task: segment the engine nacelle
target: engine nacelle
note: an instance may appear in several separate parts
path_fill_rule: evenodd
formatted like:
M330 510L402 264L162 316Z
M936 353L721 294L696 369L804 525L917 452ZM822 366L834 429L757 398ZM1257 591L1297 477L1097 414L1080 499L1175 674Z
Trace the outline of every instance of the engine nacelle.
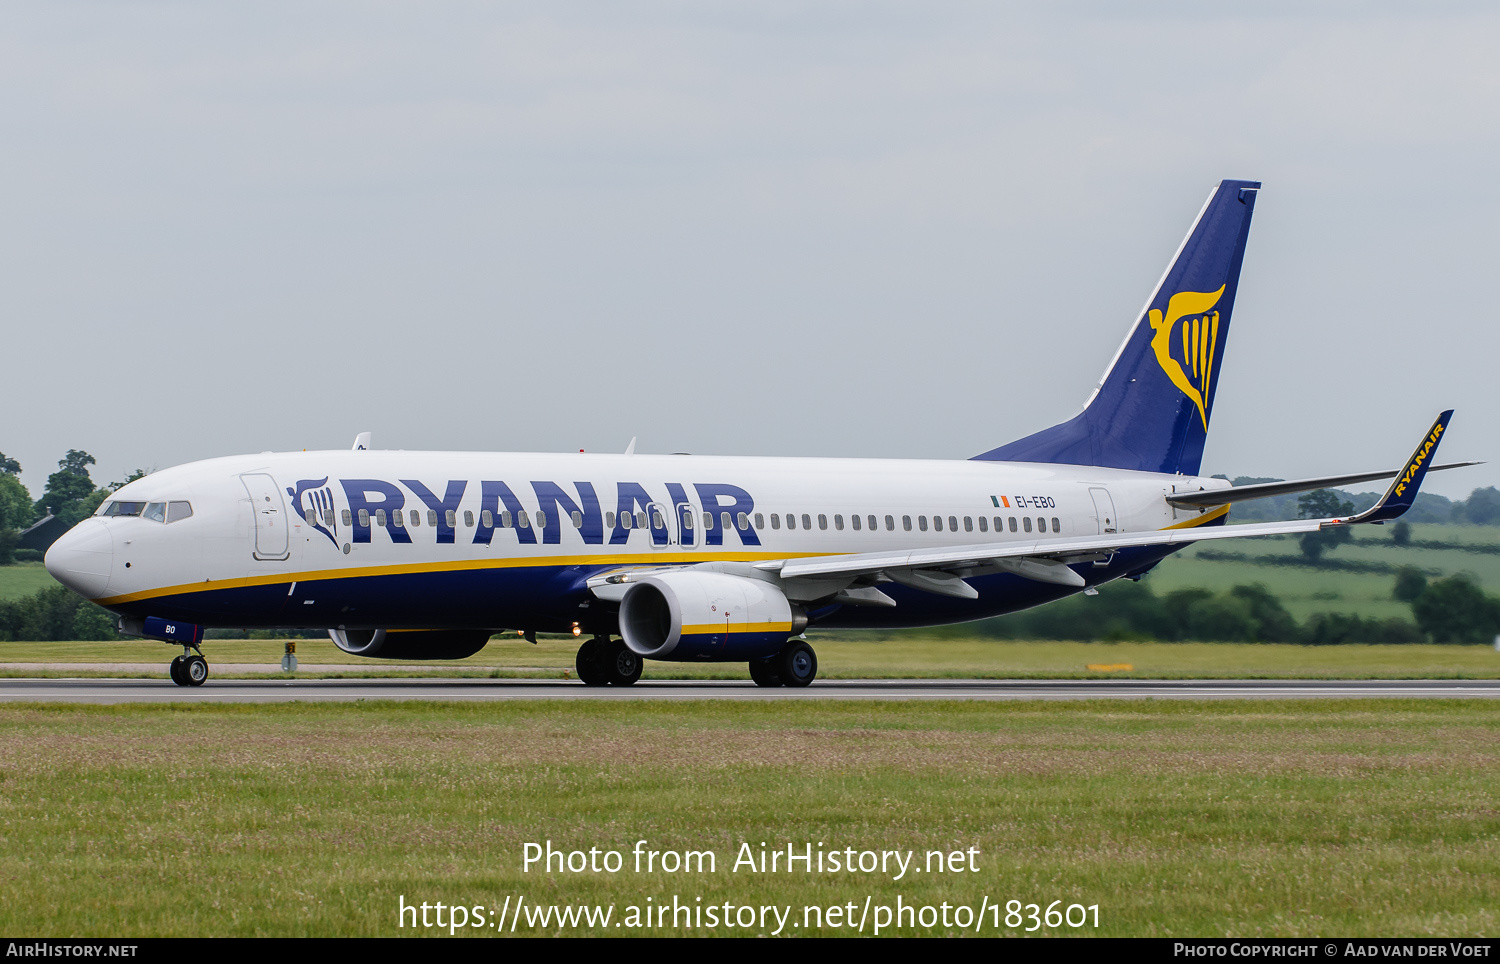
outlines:
M688 570L663 572L643 577L623 595L619 613L620 632L627 646L640 656L662 660L691 661L746 661L778 653L792 634L800 633L807 623L806 615L792 606L778 587L755 579L721 573Z
M462 659L475 654L484 648L492 634L487 630L355 630L329 629L329 636L341 650L352 655L373 658L451 660Z

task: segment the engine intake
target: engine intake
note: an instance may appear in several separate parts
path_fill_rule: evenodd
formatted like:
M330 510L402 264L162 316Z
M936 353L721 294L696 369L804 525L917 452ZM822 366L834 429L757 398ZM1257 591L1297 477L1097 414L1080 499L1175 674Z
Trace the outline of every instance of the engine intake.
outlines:
M339 649L352 655L372 658L454 660L474 655L484 648L492 634L487 630L359 630L329 629L329 635Z
M620 632L627 646L640 656L662 660L687 661L744 661L761 658L779 652L792 634L800 633L807 624L806 616L774 585L750 578L713 572L677 571L648 575L633 585L622 598L619 614Z

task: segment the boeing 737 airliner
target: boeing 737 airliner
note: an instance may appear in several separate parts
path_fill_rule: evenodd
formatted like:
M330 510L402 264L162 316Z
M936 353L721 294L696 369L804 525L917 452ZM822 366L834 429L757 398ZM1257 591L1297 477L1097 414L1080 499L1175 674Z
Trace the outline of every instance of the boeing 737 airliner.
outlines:
M500 630L586 635L575 662L580 680L592 685L635 683L645 659L745 663L760 686L806 686L816 676L816 655L801 635L806 627L909 627L968 621L1024 609L1122 578L1136 579L1188 542L1384 522L1407 510L1430 464L1452 412L1441 414L1401 470L1238 487L1198 475L1259 183L1225 180L1214 189L1081 413L1063 423L964 461L373 451L362 434L352 449L221 458L165 469L124 486L49 549L45 564L55 578L120 616L121 632L182 645L170 674L179 685L203 684L209 669L199 647L205 627L322 628L347 653L376 658L457 659L477 653ZM1395 476L1378 504L1355 517L1227 527L1226 517L1234 501Z

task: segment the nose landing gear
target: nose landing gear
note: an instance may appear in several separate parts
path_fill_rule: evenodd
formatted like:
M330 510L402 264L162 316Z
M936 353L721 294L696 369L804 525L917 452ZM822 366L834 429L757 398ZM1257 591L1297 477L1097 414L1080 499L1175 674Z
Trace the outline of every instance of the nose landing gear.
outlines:
M184 646L183 654L173 658L169 666L169 675L173 682L180 686L200 686L206 681L209 675L208 663L200 651L194 653L190 651L197 647Z

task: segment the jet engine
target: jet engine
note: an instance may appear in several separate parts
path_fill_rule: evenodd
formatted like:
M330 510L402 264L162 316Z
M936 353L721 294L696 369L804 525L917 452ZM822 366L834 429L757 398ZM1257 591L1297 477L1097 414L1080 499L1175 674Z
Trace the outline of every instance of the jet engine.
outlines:
M775 585L751 578L714 572L686 570L658 573L643 577L622 596L619 614L620 633L629 649L641 656L661 660L688 661L745 661L770 656L781 651L790 636L802 632L808 619Z
M454 660L469 657L483 649L492 634L487 630L358 630L330 629L329 635L339 649L352 655L372 658Z

